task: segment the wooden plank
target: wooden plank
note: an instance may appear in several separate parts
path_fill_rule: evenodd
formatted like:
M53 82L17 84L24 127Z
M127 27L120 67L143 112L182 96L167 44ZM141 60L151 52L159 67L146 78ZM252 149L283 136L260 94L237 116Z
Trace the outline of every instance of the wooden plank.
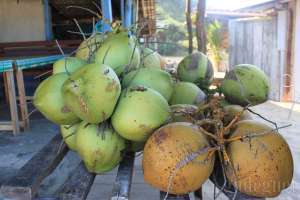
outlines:
M235 54L236 56L235 50L236 46L235 41L236 37L235 35L236 25L236 21L234 20L230 20L229 23L229 46L230 44L229 49L229 68L231 68L231 66L235 65Z
M19 170L17 174L1 186L1 192L5 197L10 198L17 200L32 200L37 192L39 186L43 179L53 171L66 154L68 150L67 146L62 142L62 138L60 134L58 134L45 146L28 162Z
M13 131L13 126L11 122L6 122L8 123L2 122L0 122L0 131Z
M24 123L24 129L28 129L30 125L29 124L28 109L27 104L27 100L25 90L24 82L23 73L22 69L16 69L16 75L17 85L19 97L20 107L21 115L21 119Z
M3 73L3 80L4 84L3 82L4 86L5 98L6 103L9 104L9 99L8 90L6 77Z
M89 173L85 167L83 162L81 162L78 166L73 172L73 174L64 184L58 194L60 200L85 200L89 192L94 181L95 175L96 174L90 173Z
M274 83L271 88L270 94L270 98L274 100L279 100L280 92L280 85L282 78L283 72L278 71L281 69L278 65L279 60L278 56L277 45L277 19L276 15L271 17L262 19L236 20L230 21L229 26L230 43L232 43L230 46L230 67L231 67L237 64L246 63L257 65L259 67L266 73L272 83Z
M15 57L22 56L22 57L26 56L30 57L35 56L47 55L58 54L60 53L55 41L31 41L27 42L22 42L4 43L0 43L0 56L3 57ZM70 53L76 49L78 49L77 48L81 41L79 40L62 40L64 41L60 41L60 46L64 49L65 53Z
M131 186L133 172L134 166L135 153L131 152L127 152L124 157L122 161L119 166L116 179L113 188L112 193L111 200L127 200L129 199Z
M18 113L16 100L15 85L14 80L13 71L6 71L8 72L4 72L4 76L6 76L6 81L8 92L9 99L9 103L11 118L13 129L13 134L16 135L20 132L20 126L18 117Z
M247 37L245 38L247 43L246 46L247 44L247 48L246 61L250 64L254 64L254 59L253 54L254 56L253 49L254 38L253 35L253 28L254 30L253 23L255 22L248 21L246 24L246 31Z
M3 48L23 47L34 46L56 46L56 42L54 41L26 41L22 42L16 42L0 43L0 49ZM78 46L81 42L81 40L60 40L59 42L61 46L73 46L71 45Z
M259 67L261 67L262 63L262 45L263 27L263 23L262 25L261 20L257 21L254 21L253 26L254 26L253 31L253 54L254 60L253 64Z
M160 191L160 200L190 200L190 198L188 194L182 195L178 195L168 194L167 198L165 198L166 196L166 192Z

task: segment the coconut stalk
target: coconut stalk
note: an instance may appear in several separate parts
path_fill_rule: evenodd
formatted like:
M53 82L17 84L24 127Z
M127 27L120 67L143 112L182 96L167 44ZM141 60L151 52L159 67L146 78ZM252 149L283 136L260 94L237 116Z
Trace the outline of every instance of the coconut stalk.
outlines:
M196 24L196 34L198 46L198 51L202 52L202 53L206 54L207 50L206 45L206 40L205 23L205 19L206 1L204 0L198 0L197 8L197 12L196 19L197 19Z
M191 11L191 0L186 0L186 12L185 10L186 17L187 29L188 33L189 47L189 53L190 55L193 51L193 37L192 28Z

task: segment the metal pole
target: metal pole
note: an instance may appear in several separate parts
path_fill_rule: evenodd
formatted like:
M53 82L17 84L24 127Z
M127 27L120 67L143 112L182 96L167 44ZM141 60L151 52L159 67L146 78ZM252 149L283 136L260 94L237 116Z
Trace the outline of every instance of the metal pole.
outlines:
M125 7L125 15L124 26L125 28L129 28L131 26L132 22L132 7L133 5L132 0L126 0Z
M102 32L106 32L111 31L111 24L113 20L112 13L112 7L111 0L101 0L101 4L103 16L103 21Z

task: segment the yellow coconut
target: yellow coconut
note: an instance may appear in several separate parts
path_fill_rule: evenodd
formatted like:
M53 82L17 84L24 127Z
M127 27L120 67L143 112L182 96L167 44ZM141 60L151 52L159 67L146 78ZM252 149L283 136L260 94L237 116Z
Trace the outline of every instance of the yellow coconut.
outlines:
M185 194L197 190L208 178L213 170L214 160L214 155L209 156L206 151L209 146L208 140L202 132L198 128L198 127L190 123L184 122L179 122L173 123L164 126L159 129L148 139L144 148L143 159L143 168L145 181L154 187L162 191L169 192L173 194ZM199 153L200 149L205 152Z
M231 138L238 136L244 136L248 135L252 136L260 134L261 135L247 139L235 141L230 143L227 148L227 152L232 163L233 167L227 166L226 169L226 174L230 183L234 185L240 192L253 196L262 197L274 197L279 195L281 191L289 186L292 180L293 174L293 159L288 145L282 136L278 133L272 130L272 128L260 122L252 120L245 120L238 123L237 124L235 129L231 136ZM262 135L259 133L270 133Z

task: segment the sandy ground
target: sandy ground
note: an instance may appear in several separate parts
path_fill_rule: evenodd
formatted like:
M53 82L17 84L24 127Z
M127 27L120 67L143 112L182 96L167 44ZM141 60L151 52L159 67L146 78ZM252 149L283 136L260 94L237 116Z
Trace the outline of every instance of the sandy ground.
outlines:
M35 153L53 137L54 133L58 131L58 127L45 120L34 120L32 123L31 131L23 133L21 136L14 137L7 133L0 132L0 185L8 178L14 175L18 169L24 165ZM289 144L294 158L294 164L295 168L293 181L291 186L282 192L280 196L272 199L275 200L295 200L300 199L300 134L300 104L296 105L290 119L288 119L291 104L285 103L279 103L270 101L253 108L255 111L276 122L280 125L292 124L292 126L280 131ZM44 181L39 193L44 196L55 191L64 180L70 175L66 172L78 165L79 159L76 155L71 153L65 158L63 163L57 168L55 172ZM135 167L130 200L139 200L143 199L152 200L159 200L159 195L158 191L145 183L143 179L141 164L141 157L138 157L135 162ZM116 175L116 170L106 174L98 175L88 196L87 200L105 200L109 199L112 190L112 186ZM208 180L203 186L204 200L213 200L213 186ZM228 199L222 196L218 199ZM4 199L0 193L0 200Z

